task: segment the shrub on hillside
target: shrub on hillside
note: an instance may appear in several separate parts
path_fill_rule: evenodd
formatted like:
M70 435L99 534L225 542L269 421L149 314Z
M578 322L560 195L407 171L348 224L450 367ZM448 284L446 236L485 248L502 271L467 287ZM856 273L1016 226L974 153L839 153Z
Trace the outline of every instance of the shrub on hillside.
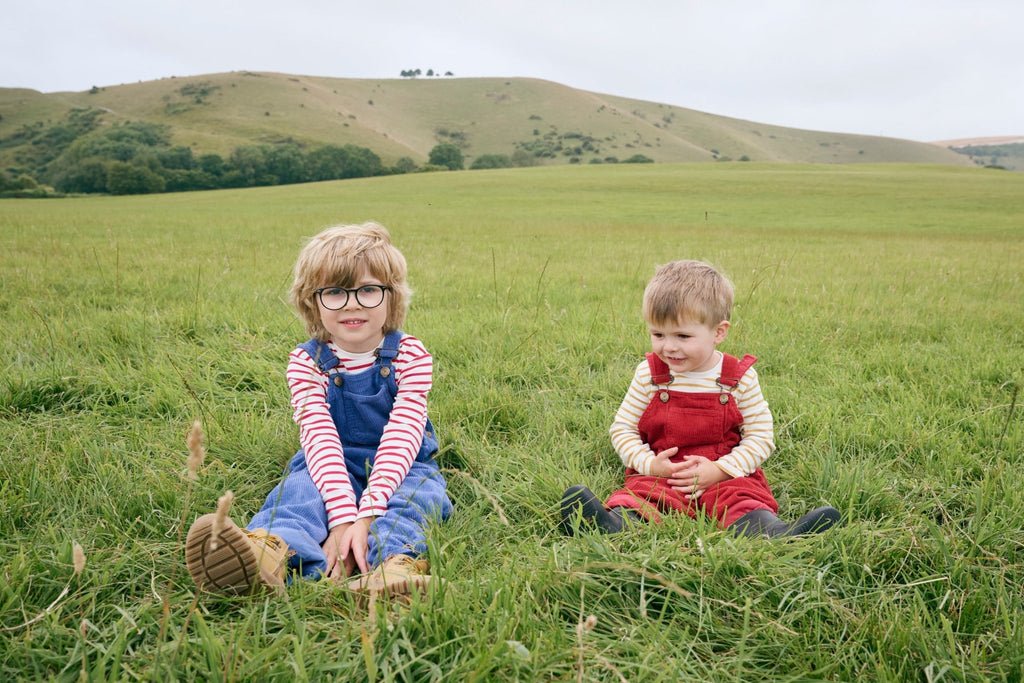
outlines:
M114 160L107 168L107 191L116 195L160 193L166 189L166 181L148 168Z
M484 154L474 160L470 166L470 169L475 170L485 169L506 168L514 166L512 160L508 155L502 154Z
M446 167L450 170L462 170L464 167L464 161L462 152L458 147L450 143L442 143L435 146L429 153L429 163L433 165Z
M417 168L416 162L410 157L405 156L400 158L392 168L391 172L395 174L402 174L415 172Z

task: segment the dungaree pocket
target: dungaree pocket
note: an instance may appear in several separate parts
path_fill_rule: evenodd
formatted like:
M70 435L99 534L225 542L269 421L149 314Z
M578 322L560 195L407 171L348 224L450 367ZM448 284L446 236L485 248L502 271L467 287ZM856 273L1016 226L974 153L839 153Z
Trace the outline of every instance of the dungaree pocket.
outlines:
M375 449L379 445L382 432L389 419L393 401L388 386L381 384L375 394L362 395L343 389L342 411L344 418L344 424L339 426L343 443L373 446ZM376 368L367 372L377 372Z

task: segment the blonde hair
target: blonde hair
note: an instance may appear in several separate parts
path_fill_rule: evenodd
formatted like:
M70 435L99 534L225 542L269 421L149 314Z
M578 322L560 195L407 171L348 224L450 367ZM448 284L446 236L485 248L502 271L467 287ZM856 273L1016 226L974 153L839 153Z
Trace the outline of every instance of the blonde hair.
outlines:
M643 300L643 315L648 324L661 324L685 321L693 321L712 327L730 319L734 293L733 285L728 279L708 264L690 259L661 265L645 289Z
M339 225L325 229L309 241L300 252L296 262L290 297L309 334L320 341L327 341L331 338L321 321L315 290L325 286L353 287L364 270L390 289L387 305L388 309L383 332L387 334L400 328L404 321L412 291L406 282L407 266L404 256L392 244L388 230L376 222L367 222L360 225Z

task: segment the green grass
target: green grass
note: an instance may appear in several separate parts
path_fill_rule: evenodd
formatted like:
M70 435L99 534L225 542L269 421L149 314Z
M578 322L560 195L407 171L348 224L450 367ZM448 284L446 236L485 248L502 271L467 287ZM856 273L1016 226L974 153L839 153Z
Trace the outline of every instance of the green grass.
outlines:
M548 168L418 175L254 190L141 197L4 201L0 211L0 671L9 679L411 680L826 680L1019 681L1024 675L1024 530L1024 430L1019 389L1024 380L1023 177L994 171L918 166L773 166L723 165ZM232 488L236 519L253 513L298 445L283 377L286 354L305 336L285 300L294 258L304 239L330 223L372 220L386 224L410 263L414 300L405 330L423 339L437 361L431 404L456 515L431 531L431 560L449 590L369 618L344 591L322 583L301 582L285 600L196 597L183 563L183 529ZM787 518L826 502L841 508L848 524L820 537L779 542L733 538L707 522L679 519L616 537L564 537L555 532L559 494L578 481L607 494L622 478L606 432L646 343L638 299L655 266L678 257L710 260L731 276L739 294L726 352L753 353L776 420L778 450L764 468ZM194 419L202 419L209 452L198 483L186 480L186 432ZM87 553L83 572L72 571L73 542Z

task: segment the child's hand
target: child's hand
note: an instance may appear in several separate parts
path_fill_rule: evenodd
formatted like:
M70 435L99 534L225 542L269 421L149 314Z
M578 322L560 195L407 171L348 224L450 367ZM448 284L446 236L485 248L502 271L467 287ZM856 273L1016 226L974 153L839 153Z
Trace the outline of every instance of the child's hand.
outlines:
M677 491L692 498L698 496L712 486L731 478L729 475L707 458L702 456L689 455L683 457L679 468L668 482L671 487Z
M352 562L359 568L360 572L365 573L369 571L367 559L369 528L373 518L360 518L355 521L345 532L341 540L340 547L346 562Z
M337 525L331 529L327 538L321 546L325 554L327 566L325 572L326 577L336 580L350 576L356 566L355 559L351 554L345 555L341 550L341 546L345 533L351 527L352 523Z
M357 567L362 572L367 572L369 568L366 559L368 547L367 540L371 519L365 518L352 523L342 524L332 528L322 546L326 558L327 566L325 573L327 577L335 580L351 576Z
M677 447L673 447L660 452L656 455L651 467L652 474L659 477L674 477L679 470L684 466L682 462L676 463L671 462L671 458L677 454L679 449Z

